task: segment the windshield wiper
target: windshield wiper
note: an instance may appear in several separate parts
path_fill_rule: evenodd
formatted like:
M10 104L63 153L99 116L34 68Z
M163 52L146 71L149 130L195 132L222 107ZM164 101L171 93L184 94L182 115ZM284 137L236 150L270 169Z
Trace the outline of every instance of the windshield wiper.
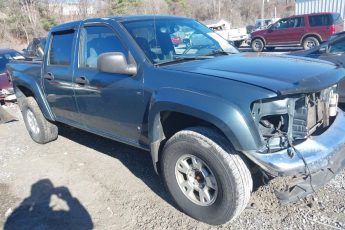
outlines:
M155 64L155 66L165 65L166 64L173 64L182 62L186 61L195 60L199 60L210 59L214 57L203 55L199 56L175 56L173 60L169 60L160 62Z
M229 53L224 51L223 49L217 49L215 50L214 50L207 54L205 54L205 56L209 56L222 55L229 55Z

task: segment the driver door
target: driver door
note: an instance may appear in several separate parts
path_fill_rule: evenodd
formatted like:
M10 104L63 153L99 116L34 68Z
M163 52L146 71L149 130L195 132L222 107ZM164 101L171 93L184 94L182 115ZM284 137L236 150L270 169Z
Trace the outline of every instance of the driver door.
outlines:
M107 24L86 24L81 28L78 52L79 56L73 79L76 102L85 127L99 134L122 141L129 142L135 142L140 137L140 126L142 122L144 110L142 99L142 84L141 75L133 76L125 74L108 73L99 71L97 65L98 57L102 54L110 52L120 52L127 56L129 51L122 43L111 26ZM116 61L112 64L116 65Z
M267 32L265 36L266 41L267 45L271 45L279 43L284 43L285 39L284 40L285 32L289 26L289 19L281 19L270 27L271 28L267 29Z

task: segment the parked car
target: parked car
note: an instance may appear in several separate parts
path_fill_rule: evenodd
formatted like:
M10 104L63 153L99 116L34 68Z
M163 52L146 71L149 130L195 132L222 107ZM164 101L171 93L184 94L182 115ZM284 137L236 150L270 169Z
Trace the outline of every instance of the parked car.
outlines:
M270 25L267 29L256 31L251 33L251 46L253 51L260 52L265 48L268 50L272 50L276 47L295 46L301 46L306 50L318 45L322 42L326 40L335 33L340 32L344 30L344 22L339 13L316 13L314 14L299 15L281 19L275 23Z
M328 40L320 45L311 49L307 50L290 53L290 55L295 56L301 56L320 59L332 62L336 64L345 68L345 32L341 32L334 35ZM345 80L344 80L339 83L338 88L339 98L339 102L344 103L345 103Z
M29 44L27 48L22 50L24 55L26 59L34 60L38 60L42 59L44 53L44 49L46 44L46 38L44 37L41 37L37 38L33 38L33 39Z
M27 130L34 141L42 144L55 140L58 136L58 122L72 126L149 151L152 157L153 167L162 178L169 192L179 208L192 217L210 224L222 224L239 216L248 204L253 185L251 169L273 177L286 176L287 190L279 193L282 201L293 202L315 191L345 167L345 114L337 108L336 84L345 77L345 70L329 62L299 57L277 56L261 54L240 53L221 36L195 20L172 16L150 16L146 15L88 19L55 26L49 33L43 63L19 62L7 64ZM170 35L180 28L189 29L192 41L189 46L174 48Z
M203 22L205 25L220 35L225 39L232 42L236 47L240 47L243 43L247 41L248 37L247 28L245 27L241 27L235 28L231 27L231 23L223 19L219 20L208 20Z
M7 49L3 48L1 49L0 50L0 103L4 103L5 97L9 100L14 100L15 98L13 88L6 71L6 64L10 62L12 60L17 60L24 59L24 58L19 52L12 49Z

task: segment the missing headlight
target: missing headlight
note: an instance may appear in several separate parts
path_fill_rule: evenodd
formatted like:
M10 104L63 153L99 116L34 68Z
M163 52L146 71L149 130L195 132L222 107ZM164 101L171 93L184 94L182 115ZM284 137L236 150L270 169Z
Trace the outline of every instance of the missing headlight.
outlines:
M261 100L252 104L252 115L255 123L261 136L262 142L262 146L259 151L264 153L275 152L287 148L291 144L295 144L304 140L312 135L318 135L328 128L332 121L331 117L336 115L336 109L338 97L333 86L319 92L307 94L296 95L292 95L288 98L277 100Z
M288 117L287 113L282 115L272 115L266 116L261 118L259 124L259 130L266 144L265 147L268 152L274 152L288 147L288 141L287 137L288 127Z

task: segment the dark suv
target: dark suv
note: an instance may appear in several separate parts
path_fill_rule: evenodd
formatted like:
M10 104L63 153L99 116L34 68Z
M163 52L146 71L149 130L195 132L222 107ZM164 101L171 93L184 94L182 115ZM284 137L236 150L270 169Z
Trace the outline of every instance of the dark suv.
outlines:
M260 52L265 48L268 50L272 50L276 47L293 46L303 46L304 49L309 49L320 44L320 42L328 39L332 35L337 32L340 32L344 30L344 22L339 13L318 13L316 14L299 15L281 19L266 29L257 31L251 33L251 46L254 51Z

